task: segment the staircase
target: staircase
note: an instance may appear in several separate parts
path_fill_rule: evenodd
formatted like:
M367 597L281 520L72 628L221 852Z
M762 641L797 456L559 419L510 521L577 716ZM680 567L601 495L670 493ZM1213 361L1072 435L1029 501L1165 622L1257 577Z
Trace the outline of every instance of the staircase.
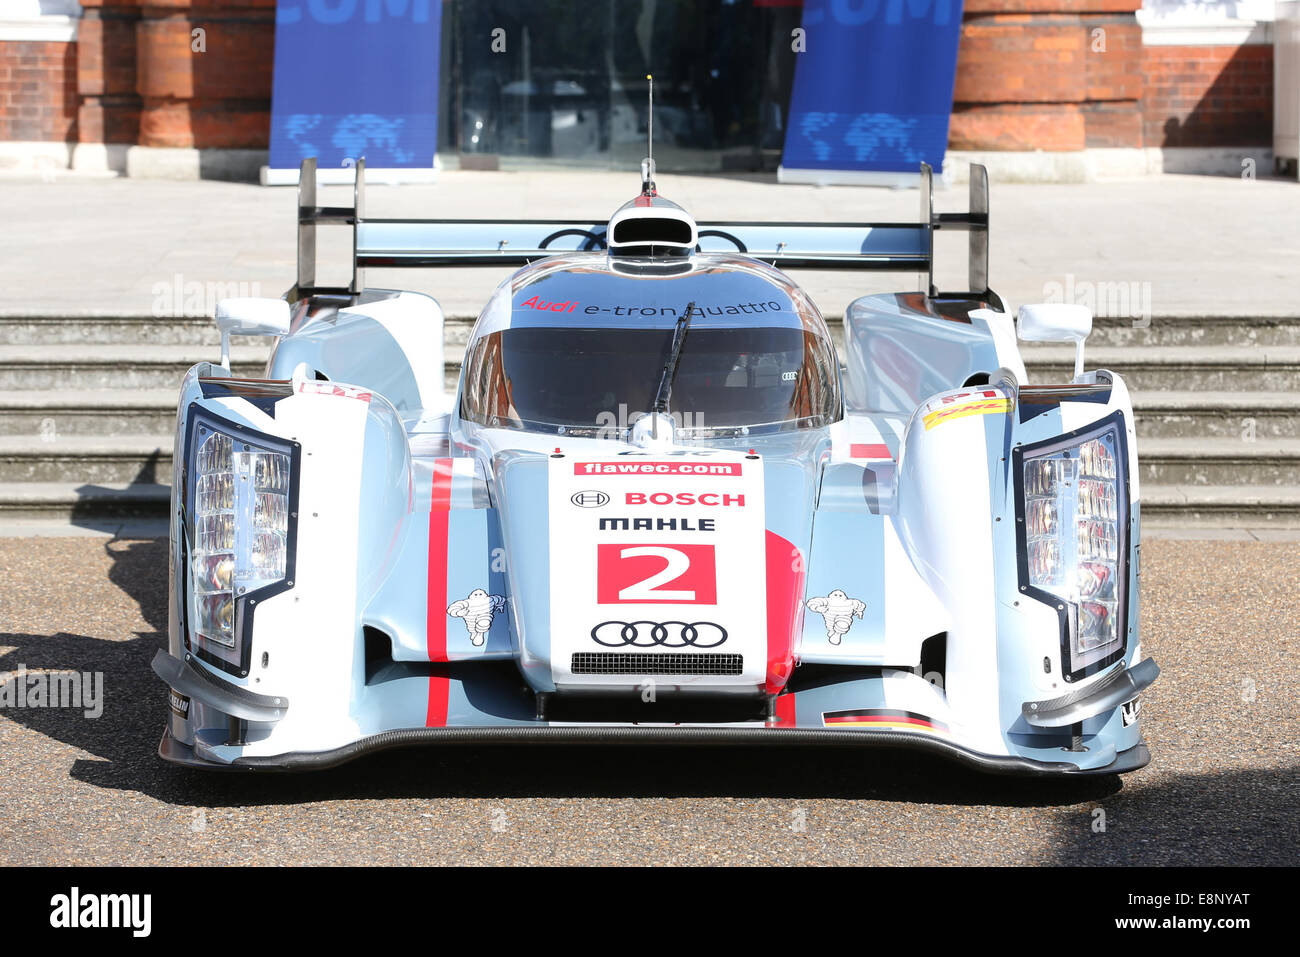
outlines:
M210 319L134 317L44 318L0 318L0 520L55 519L91 520L166 516L169 501L176 400L182 375L194 362L219 358L218 335ZM268 349L267 344L232 347L232 368L241 375L262 375Z
M88 520L166 515L177 388L183 372L196 361L218 357L217 335L210 319L110 317L106 318L0 318L0 520L51 518ZM1300 527L1300 319L1153 319L1147 328L1134 327L1132 320L1097 319L1087 352L1087 365L1121 371L1133 392L1138 425L1143 517L1145 526ZM1029 345L1024 348L1032 381L1064 380L1072 373L1072 348ZM472 319L461 317L447 321L447 381L453 388ZM238 374L261 375L268 344L244 339L232 349L232 365Z
M1123 375L1132 393L1137 424L1143 524L1149 527L1300 527L1300 318L1156 318L1146 328L1135 327L1131 319L1097 319L1086 352L1086 367L1114 369ZM1073 347L1024 345L1027 368L1033 381L1064 380L1073 373Z

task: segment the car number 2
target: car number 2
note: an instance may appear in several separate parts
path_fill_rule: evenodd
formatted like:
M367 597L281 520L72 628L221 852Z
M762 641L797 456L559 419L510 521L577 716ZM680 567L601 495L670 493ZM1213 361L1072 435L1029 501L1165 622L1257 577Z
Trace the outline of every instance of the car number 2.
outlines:
M646 603L679 604L716 604L716 559L713 545L639 545L599 544L597 559L597 601L601 604Z

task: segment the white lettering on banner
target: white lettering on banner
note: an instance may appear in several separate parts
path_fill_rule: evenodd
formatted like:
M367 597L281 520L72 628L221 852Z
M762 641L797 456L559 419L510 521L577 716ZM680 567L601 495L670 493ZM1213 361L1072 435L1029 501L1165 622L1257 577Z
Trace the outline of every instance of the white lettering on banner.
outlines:
M363 20L368 23L378 23L384 14L393 19L406 17L409 8L412 23L428 23L430 18L430 0L306 0L305 5L308 16L316 22L328 25L347 23L353 20L359 6L363 11ZM304 4L281 3L277 10L276 22L280 24L293 24L302 21Z
M903 23L905 11L908 19L919 20L927 19L937 26L949 23L952 18L952 0L820 0L808 0L803 15L803 25L809 26L819 25L825 21L828 5L832 22L843 27L858 27L877 20L883 8L884 15L881 19L884 25L897 25Z

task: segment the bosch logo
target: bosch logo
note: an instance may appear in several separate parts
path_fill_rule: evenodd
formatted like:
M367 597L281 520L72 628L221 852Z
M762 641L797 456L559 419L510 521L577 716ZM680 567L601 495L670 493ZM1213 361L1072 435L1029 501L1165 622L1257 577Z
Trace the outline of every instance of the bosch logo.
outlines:
M625 622L615 621L605 621L591 628L591 638L604 647L617 647L714 648L725 642L728 636L726 629L716 623L700 621L690 623L677 621L660 622L644 621Z
M571 503L576 506L586 508L600 507L608 504L610 498L608 494L602 491L592 490L575 492L570 499Z
M676 505L680 506L737 507L745 507L745 498L743 493L734 494L726 493L673 493L660 492L654 493L626 492L625 497L625 505L656 505L661 506Z

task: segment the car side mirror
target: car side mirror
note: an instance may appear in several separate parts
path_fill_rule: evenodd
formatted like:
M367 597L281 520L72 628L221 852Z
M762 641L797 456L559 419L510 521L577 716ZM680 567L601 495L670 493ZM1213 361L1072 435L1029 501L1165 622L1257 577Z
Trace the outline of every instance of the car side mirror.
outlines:
M1074 378L1079 379L1083 374L1084 343L1092 329L1092 312L1088 307L1076 304L1048 303L1021 306L1018 313L1018 336L1024 342L1073 342L1076 348Z
M221 335L221 364L226 370L230 369L229 338L232 334L282 336L289 333L291 312L288 302L282 299L253 297L219 299L215 309L215 322Z

